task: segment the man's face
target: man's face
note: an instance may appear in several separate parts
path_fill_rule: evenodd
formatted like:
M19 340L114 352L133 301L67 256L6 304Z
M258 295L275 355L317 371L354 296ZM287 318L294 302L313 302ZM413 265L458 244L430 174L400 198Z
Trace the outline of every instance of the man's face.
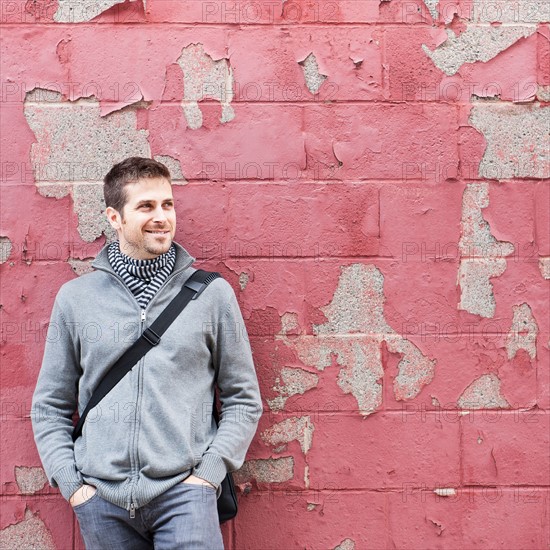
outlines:
M135 259L152 259L168 251L174 238L176 226L176 216L172 191L172 187L169 181L163 178L147 178L126 186L127 201L121 214L110 206L106 210L107 217L113 228L117 230L121 252Z

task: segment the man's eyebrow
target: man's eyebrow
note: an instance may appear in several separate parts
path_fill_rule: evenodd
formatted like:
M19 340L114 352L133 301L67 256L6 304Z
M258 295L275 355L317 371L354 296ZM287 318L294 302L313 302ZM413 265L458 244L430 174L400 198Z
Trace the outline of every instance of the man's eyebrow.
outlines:
M144 200L140 200L136 205L137 206L139 206L143 204L157 202L153 199L142 199ZM162 202L174 202L174 199L171 197L163 200Z

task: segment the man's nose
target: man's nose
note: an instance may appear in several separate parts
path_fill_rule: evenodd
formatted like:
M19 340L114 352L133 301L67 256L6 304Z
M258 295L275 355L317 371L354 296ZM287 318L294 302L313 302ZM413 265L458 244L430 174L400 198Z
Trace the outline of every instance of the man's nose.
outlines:
M167 218L166 213L162 207L163 206L160 206L155 209L153 220L153 221L157 222L163 222L167 220Z

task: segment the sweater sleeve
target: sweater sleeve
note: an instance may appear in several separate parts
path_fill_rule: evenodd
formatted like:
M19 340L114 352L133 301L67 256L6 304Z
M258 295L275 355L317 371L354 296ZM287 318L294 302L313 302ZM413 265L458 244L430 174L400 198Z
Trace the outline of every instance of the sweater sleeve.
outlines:
M221 407L220 412L220 420L216 436L207 450L203 455L200 464L194 468L193 474L210 482L218 488L218 497L220 490L219 486L227 472L239 469L243 464L247 450L255 434L260 417L263 412L259 387L248 337L243 318L236 298L232 288L228 285L231 295L224 314L218 325L216 345L213 355L214 365L217 370L217 382Z
M52 487L59 487L64 498L68 500L77 489L84 484L83 477L76 467L72 437L73 425L72 416L77 407L78 382L81 372L78 357L78 346L63 316L58 295L54 304L47 332L45 348L41 367L32 399L31 418L35 442L48 480Z

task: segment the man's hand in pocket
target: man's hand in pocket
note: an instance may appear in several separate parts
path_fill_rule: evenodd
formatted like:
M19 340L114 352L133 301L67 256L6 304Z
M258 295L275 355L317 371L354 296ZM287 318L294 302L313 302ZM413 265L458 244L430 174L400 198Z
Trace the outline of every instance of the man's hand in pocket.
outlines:
M83 503L90 499L95 493L97 491L96 487L88 484L84 484L70 497L69 502L73 507Z
M187 483L205 485L215 489L214 485L207 481L192 474L186 478L181 482L183 483Z

